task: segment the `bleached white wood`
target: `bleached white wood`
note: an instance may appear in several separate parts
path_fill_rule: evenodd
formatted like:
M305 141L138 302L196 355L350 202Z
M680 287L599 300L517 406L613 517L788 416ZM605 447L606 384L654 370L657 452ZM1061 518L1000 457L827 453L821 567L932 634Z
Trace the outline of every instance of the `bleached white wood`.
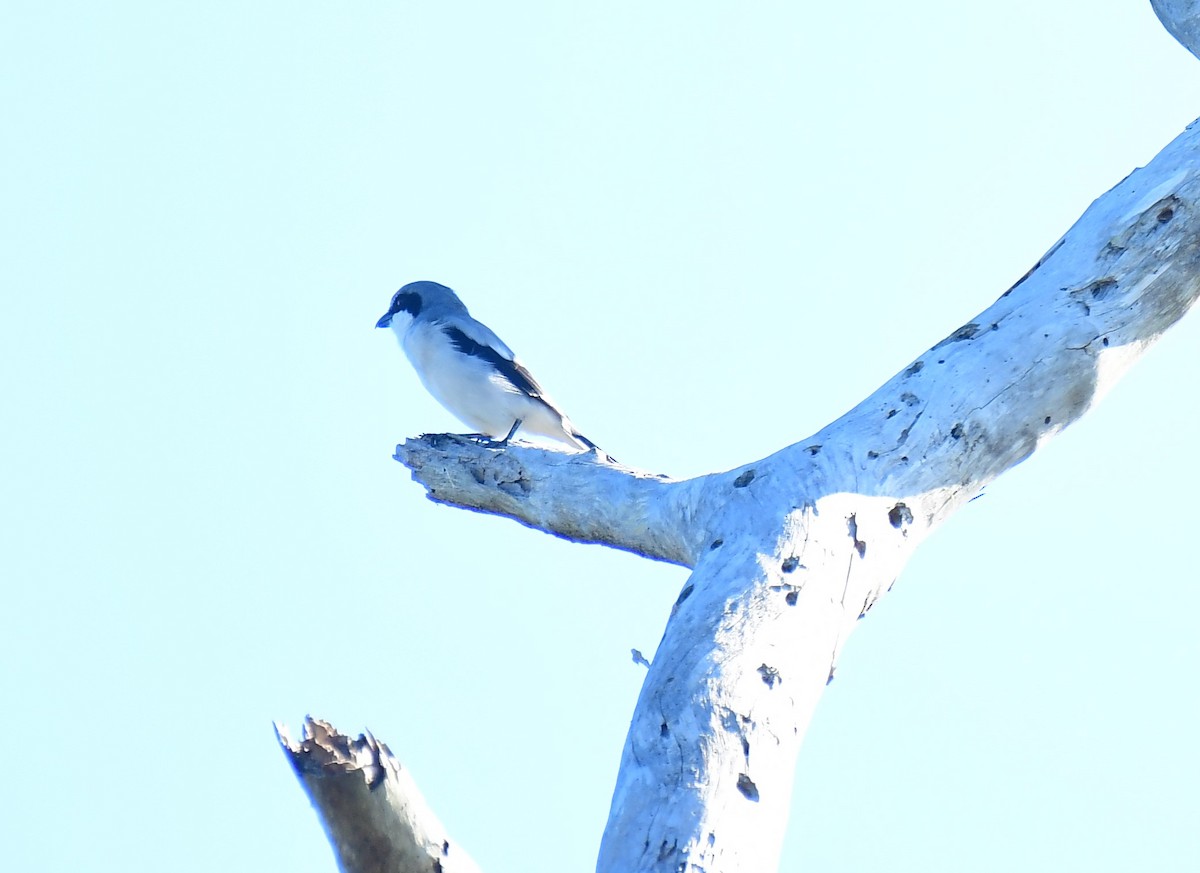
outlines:
M696 483L681 483L666 476L646 473L599 461L602 456L596 453L571 454L513 444L507 448L489 447L464 436L432 433L396 446L395 459L412 469L433 501L513 518L523 524L579 542L601 543L655 559L691 567L704 532L678 521L693 506ZM577 500L563 499L574 491Z
M437 501L498 514L570 539L602 543L692 567L646 678L627 739L597 869L606 873L637 871L768 871L776 868L790 800L795 757L812 713L850 631L890 586L919 542L986 485L1084 414L1169 326L1193 306L1200 292L1200 127L1194 124L1153 160L1099 199L1027 275L989 308L912 362L857 407L810 438L735 470L680 482L609 465L596 455L569 455L518 446L496 451L460 438L426 436L397 447L397 456Z
M1151 0L1151 4L1160 20L1171 35L1194 55L1200 58L1200 0Z

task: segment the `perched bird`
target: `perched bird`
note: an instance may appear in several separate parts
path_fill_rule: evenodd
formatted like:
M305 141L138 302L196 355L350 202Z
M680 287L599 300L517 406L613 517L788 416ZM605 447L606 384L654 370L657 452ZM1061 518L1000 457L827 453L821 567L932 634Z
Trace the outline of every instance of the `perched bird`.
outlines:
M391 327L425 388L451 413L484 436L505 444L520 430L550 438L582 450L597 449L594 443L579 433L502 340L486 326L473 318L452 289L432 281L418 281L403 286L393 297L386 313L377 321L376 328Z

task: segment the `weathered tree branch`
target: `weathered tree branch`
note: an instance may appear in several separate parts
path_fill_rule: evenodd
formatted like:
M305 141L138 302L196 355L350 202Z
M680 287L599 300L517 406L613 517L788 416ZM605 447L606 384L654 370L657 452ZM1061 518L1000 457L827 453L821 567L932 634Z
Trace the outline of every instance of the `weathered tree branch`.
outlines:
M1193 124L1153 160L1094 203L1066 235L995 304L922 355L847 414L812 437L738 469L682 481L621 468L593 455L566 455L515 445L501 451L448 435L425 436L397 447L397 457L439 502L501 515L574 541L601 543L694 568L675 605L643 687L628 736L597 867L601 872L774 870L790 804L793 767L802 736L849 632L887 590L919 542L985 486L1083 415L1168 327L1194 306L1200 293L1200 125ZM323 819L344 870L450 869L470 861L443 839L442 830L387 751L368 737L352 742L311 720L302 744L280 737ZM1175 38L1200 57L1200 0L1151 0L1156 13Z
M1156 14L1170 34L1195 56L1200 57L1200 0L1151 0L1151 4Z
M1194 304L1200 243L1196 237L1198 128L1193 124L1145 168L1133 173L1094 204L1030 272L992 306L908 366L850 412L815 435L758 462L727 472L681 481L605 464L594 454L567 454L518 445L501 450L451 435L427 435L397 446L396 454L435 501L501 515L572 540L605 544L692 567L724 524L740 524L746 513L736 502L738 480L758 478L756 503L770 486L791 495L841 488L868 495L905 495L924 522L946 517L947 499L958 505L1084 413L1161 334Z
M1193 306L1200 292L1200 127L1193 125L1153 160L1097 201L1032 270L988 309L914 361L854 409L810 438L736 470L678 482L605 465L594 455L562 455L516 446L500 452L460 439L425 437L398 447L397 455L439 501L501 514L568 538L606 543L695 568L674 609L642 691L628 737L598 866L601 871L677 870L688 864L710 871L774 869L786 821L794 762L802 736L847 635L891 585L919 541L997 476L1018 463L1088 410L1161 333Z
M599 462L598 453L570 454L514 444L502 449L487 446L467 437L449 434L428 434L397 446L394 458L409 467L426 488L430 500L507 517L576 542L602 543L647 557L690 567L698 548L695 530L676 521L690 503L692 488L669 478ZM563 499L574 491L576 500Z
M464 851L446 839L444 829L422 797L410 775L397 762L387 747L368 735L353 740L325 722L307 718L300 743L292 740L284 726L276 724L277 736L320 817L335 852L340 870L346 873L475 873L479 869Z

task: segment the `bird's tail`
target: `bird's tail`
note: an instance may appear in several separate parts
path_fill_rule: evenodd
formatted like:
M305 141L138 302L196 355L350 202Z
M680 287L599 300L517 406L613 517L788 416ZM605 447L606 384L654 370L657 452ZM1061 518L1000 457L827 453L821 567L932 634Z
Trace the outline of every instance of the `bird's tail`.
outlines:
M565 430L569 437L577 444L579 448L594 451L599 454L610 463L619 463L618 461L581 433L568 423L566 423Z
M591 450L602 451L596 444L572 427L568 426L567 433L574 441L578 443L580 448L585 448Z

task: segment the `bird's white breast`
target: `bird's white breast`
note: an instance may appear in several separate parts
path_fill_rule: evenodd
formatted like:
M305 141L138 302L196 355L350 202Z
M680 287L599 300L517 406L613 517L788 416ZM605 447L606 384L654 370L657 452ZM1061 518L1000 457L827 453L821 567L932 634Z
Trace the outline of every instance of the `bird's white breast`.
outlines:
M487 362L477 357L464 354L455 347L437 324L419 323L410 326L401 336L401 345L423 384L434 398L464 423L478 431L496 436L504 436L517 418L527 417L529 400L521 394Z

